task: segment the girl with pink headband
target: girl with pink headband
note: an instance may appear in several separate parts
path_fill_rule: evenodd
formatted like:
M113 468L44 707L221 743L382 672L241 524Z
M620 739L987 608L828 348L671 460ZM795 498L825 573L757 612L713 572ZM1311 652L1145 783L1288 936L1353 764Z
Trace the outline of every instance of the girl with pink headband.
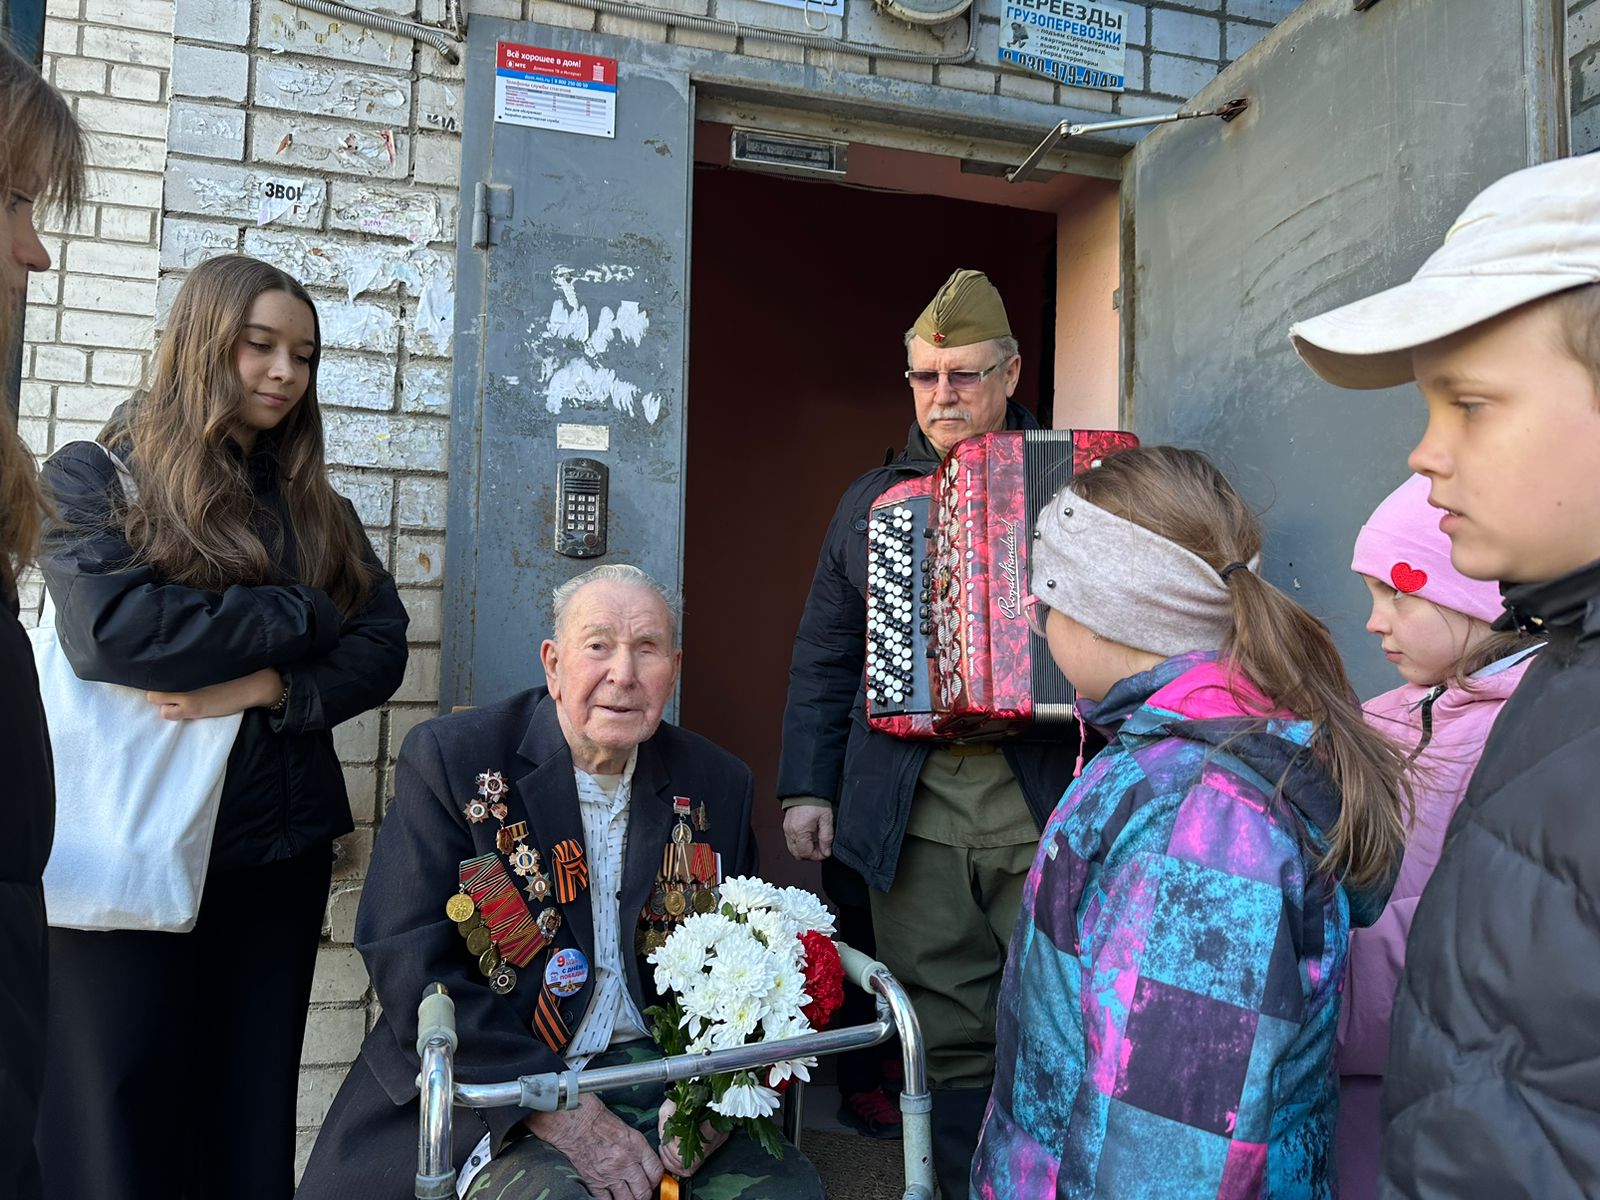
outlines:
M1408 750L1416 812L1399 874L1384 913L1373 926L1352 932L1336 1062L1340 1075L1340 1105L1336 1141L1341 1200L1366 1200L1377 1196L1381 1151L1380 1091L1388 1052L1392 1003L1417 902L1438 861L1448 823L1464 793L1500 709L1516 687L1540 643L1519 632L1497 633L1490 626L1503 612L1499 585L1466 577L1452 566L1450 540L1439 528L1441 511L1429 505L1430 480L1414 474L1379 505L1356 538L1352 564L1373 596L1367 627L1405 682L1364 705L1368 722Z

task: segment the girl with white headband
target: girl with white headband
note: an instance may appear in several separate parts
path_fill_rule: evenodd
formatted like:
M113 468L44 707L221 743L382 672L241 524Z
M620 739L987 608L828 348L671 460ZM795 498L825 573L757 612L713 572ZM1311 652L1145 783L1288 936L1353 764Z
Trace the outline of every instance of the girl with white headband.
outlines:
M972 1177L973 1200L1045 1195L1330 1198L1337 1088L1332 1062L1350 925L1369 924L1380 913L1400 858L1407 802L1401 751L1365 723L1327 629L1257 574L1262 529L1228 481L1203 454L1165 446L1120 453L1071 483L1041 514L1032 570L1033 614L1057 664L1078 689L1081 716L1112 739L1069 789L1047 824L1027 882L1000 995L996 1078Z

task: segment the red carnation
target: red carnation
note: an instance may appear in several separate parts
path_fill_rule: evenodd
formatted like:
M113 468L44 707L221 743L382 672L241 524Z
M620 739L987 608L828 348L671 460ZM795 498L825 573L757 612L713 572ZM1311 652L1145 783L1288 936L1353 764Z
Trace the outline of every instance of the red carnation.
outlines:
M832 940L818 931L806 931L800 938L805 950L805 990L812 999L801 1011L814 1029L824 1029L844 1000L843 988L844 974L839 954Z

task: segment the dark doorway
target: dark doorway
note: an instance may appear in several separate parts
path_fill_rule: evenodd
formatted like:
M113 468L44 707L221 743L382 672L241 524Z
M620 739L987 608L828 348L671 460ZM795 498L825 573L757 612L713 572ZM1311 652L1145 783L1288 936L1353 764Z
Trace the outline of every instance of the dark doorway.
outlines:
M744 758L754 771L756 820L765 878L816 887L815 871L792 861L783 845L775 784L791 648L825 528L846 484L904 446L913 414L901 338L942 281L958 266L984 270L1002 293L1025 360L1017 398L1036 413L1053 393L1056 217L1052 214L954 199L821 183L702 165L694 175L684 575L686 653L681 695L681 722Z

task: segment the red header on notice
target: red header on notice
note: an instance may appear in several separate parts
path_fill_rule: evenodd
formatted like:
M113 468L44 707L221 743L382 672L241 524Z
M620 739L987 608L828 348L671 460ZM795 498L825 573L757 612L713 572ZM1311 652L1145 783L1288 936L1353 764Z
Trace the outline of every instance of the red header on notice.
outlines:
M498 42L497 69L523 72L566 80L615 86L617 82L617 60L565 51L504 42Z

